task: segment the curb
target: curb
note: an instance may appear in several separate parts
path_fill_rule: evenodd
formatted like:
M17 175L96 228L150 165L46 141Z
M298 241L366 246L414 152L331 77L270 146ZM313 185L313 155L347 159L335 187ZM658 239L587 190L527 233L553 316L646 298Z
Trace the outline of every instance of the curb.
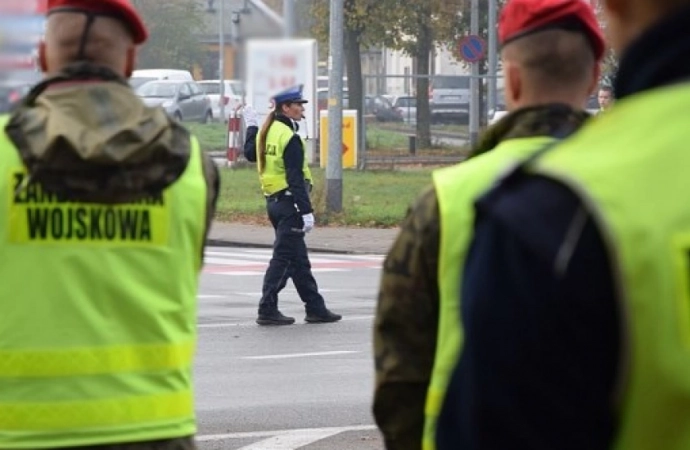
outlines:
M206 246L221 247L255 248L264 249L273 249L272 245L260 243L253 243L232 241L216 239L206 239ZM318 247L307 246L308 251L314 253L326 253L346 255L363 255L378 254L377 252L357 251Z

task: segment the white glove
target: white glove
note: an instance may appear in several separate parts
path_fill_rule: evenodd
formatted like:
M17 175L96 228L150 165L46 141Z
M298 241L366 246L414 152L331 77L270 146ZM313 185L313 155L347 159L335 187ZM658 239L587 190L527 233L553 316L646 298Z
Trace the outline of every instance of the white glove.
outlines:
M303 223L304 223L303 232L308 233L314 229L315 221L315 219L313 213L309 213L309 214L302 215Z
M259 125L258 120L258 116L256 112L251 105L245 105L243 109L243 116L245 123L246 127L254 126L258 127Z

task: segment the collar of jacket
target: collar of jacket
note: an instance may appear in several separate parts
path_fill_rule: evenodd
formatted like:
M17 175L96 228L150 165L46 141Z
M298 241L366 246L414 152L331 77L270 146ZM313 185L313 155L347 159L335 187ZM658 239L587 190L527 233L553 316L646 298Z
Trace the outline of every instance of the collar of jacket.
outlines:
M635 40L622 56L614 87L616 98L622 98L643 91L686 80L690 78L690 34L687 30L690 23L690 7L683 7L661 20Z
M286 116L282 114L276 114L276 115L275 119L289 127L296 132L299 131L299 124Z
M544 136L563 137L579 128L590 116L586 111L576 110L565 104L555 103L550 104L527 107L512 112L487 129L482 135L477 147L471 153L469 158L475 157L491 150L504 141L510 139Z

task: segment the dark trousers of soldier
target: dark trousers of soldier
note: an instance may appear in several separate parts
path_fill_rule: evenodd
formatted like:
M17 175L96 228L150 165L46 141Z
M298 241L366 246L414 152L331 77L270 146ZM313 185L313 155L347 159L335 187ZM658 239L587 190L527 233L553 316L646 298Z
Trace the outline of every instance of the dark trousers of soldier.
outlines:
M301 299L305 303L306 313L321 314L326 310L324 299L318 291L318 287L312 273L303 230L303 221L292 200L288 195L276 198L267 198L267 205L268 216L275 231L275 239L272 258L264 278L262 296L259 306L259 314L267 314L277 310L279 292L286 286L287 280L291 278Z
M119 444L92 446L68 448L57 449L60 450L196 450L197 448L192 437L180 438L166 440L137 443L127 444Z

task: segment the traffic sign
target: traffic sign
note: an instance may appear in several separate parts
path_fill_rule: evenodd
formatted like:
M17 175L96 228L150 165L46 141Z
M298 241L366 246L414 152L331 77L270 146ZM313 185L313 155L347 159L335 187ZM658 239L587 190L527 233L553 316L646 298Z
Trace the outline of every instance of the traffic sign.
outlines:
M458 53L462 60L470 63L474 63L484 59L486 55L487 45L485 40L479 36L475 35L469 35L459 40L458 45Z

